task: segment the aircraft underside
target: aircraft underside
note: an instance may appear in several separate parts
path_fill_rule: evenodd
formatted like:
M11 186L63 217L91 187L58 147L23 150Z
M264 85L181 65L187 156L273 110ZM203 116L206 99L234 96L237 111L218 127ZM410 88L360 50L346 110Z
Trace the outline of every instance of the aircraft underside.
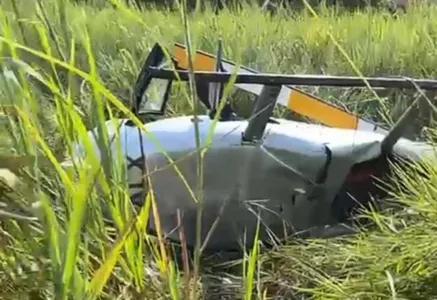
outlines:
M388 162L383 158L378 158L348 166L352 157L339 155L333 158L330 148L314 141L315 137L304 139L305 134L286 134L287 126L277 124L270 124L264 142L259 145L245 145L241 143L241 127L246 121L220 122L213 135L213 144L205 156L203 162L203 199L204 203L203 236L206 237L211 227L216 227L209 243L209 249L238 249L241 245L235 237L239 237L241 243L251 244L259 220L262 229L260 238L265 241L280 239L309 228L346 221L353 209L370 200L372 194L381 193L375 186L372 175L379 176L388 170ZM190 116L159 121L147 124L151 134L155 135L174 162L184 179L184 181L169 162L167 157L158 151L148 138L144 137L143 146L146 159L147 170L151 174L151 180L159 211L163 232L171 239L177 241L179 237L178 213L182 214L184 230L188 245L194 245L197 207L194 197L198 194L197 159L193 127ZM144 197L141 180L143 170L137 128L125 126L124 130L125 140L124 149L129 169L128 175L134 202L141 205L141 201ZM207 139L210 122L205 116L200 124L200 134L202 142ZM372 142L360 156L355 155L352 159L366 158ZM154 230L153 217L149 226ZM291 121L288 126L296 126Z

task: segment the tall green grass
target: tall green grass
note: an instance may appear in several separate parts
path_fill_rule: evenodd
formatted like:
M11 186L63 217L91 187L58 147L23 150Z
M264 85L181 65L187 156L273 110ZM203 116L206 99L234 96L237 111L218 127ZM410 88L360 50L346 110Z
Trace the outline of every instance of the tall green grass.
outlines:
M126 7L74 5L66 0L32 2L4 1L0 11L2 33L0 37L1 56L29 63L36 78L26 80L30 69L18 68L22 91L3 94L0 104L17 106L16 117L0 135L10 137L7 156L36 157L26 168L11 167L23 181L12 190L5 186L7 198L3 203L18 213L1 219L1 237L0 298L109 299L183 299L205 297L209 292L202 289L207 278L201 271L201 247L197 247L193 271L188 270L186 258L182 268L178 268L160 231L157 238L147 235L146 225L151 216L160 223L153 194L144 199L145 205L138 211L128 197L123 163L113 163L119 155L108 150L109 138L104 130L104 121L120 115L131 118L145 135L148 130L128 111L129 93L141 64L156 40L167 46L174 42L188 43L192 49L215 50L217 36L223 38L226 57L268 72L352 74L356 71L335 43L339 44L360 72L366 75L399 75L435 77L436 8L418 7L398 19L377 11L342 13L326 9L316 18L309 13L293 14L285 12L273 19L250 7L237 13L225 12L217 17L206 12L189 16L154 10L139 12ZM409 213L371 212L366 214L378 225L372 232L363 229L355 238L293 244L260 254L258 244L244 257L234 296L247 299L274 297L279 295L312 297L319 299L382 299L432 299L435 295L435 255L433 239L436 224L435 195L436 172L432 166L427 167L428 179L419 180L415 169L409 173L398 171L398 181L409 187L409 194L395 185L392 195L393 200L410 208ZM92 152L66 172L59 163L71 153L73 142L83 140L86 148L92 149L86 133L91 126L100 131L99 147L107 158L100 165ZM331 101L355 108L373 118L378 104L370 93L354 98L366 100L359 105L348 98L348 91L311 90ZM192 84L187 96L172 106L173 114L193 113L192 107L195 88ZM202 204L201 185L198 194L193 196ZM396 96L387 107L398 107ZM200 166L204 152L199 153ZM31 209L37 202L41 207Z
M190 16L193 48L215 52L218 37L223 38L225 57L262 71L271 72L331 74L357 74L354 69L332 40L331 34L348 55L355 66L363 75L398 75L405 74L416 77L435 77L436 64L435 45L436 40L435 19L435 8L423 6L410 9L408 14L395 18L388 13L373 10L351 13L328 9L318 9L319 18L314 18L308 10L301 13L284 12L274 17L263 14L255 8L250 7L235 13L225 11L217 17L207 12ZM136 12L114 9L112 5L94 7L83 5L74 6L65 0L66 18L61 16L54 1L39 1L44 8L46 18L52 26L54 38L49 39L53 49L53 55L60 58L70 51L68 34L75 37L75 62L80 70L90 71L86 56L86 50L80 42L84 33L83 28L87 28L102 82L123 102L129 103L132 85L139 70L139 62L143 61L156 40L166 46L176 42L185 42L179 12L166 12L154 10ZM370 91L361 90L351 95L351 91L310 88L309 91L374 120L381 105ZM35 49L42 49L34 23L47 23L37 9L28 10L28 4L22 1L16 1L16 6L22 18L10 18L10 24L20 40ZM384 94L385 105L395 120L410 101L404 95L393 91L390 95ZM52 72L48 63L29 54L23 53L27 61L32 61L46 71ZM181 114L189 107L185 100L177 102L170 113ZM11 16L15 13L9 0L2 5ZM57 70L61 81L68 80L61 70ZM80 78L74 77L75 85L80 87L82 82ZM83 99L82 107L90 104L89 99ZM65 30L62 18L66 20L69 30ZM396 101L401 97L406 98L401 101ZM54 45L55 38L58 45Z

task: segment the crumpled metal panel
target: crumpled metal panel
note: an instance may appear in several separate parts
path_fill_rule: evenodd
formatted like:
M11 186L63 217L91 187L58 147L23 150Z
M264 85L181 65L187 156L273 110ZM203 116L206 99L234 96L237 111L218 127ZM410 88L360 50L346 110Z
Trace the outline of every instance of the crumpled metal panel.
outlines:
M208 245L208 249L227 249L238 248L238 238L246 239L246 244L250 245L254 236L258 219L257 214L261 214L261 238L265 240L273 234L280 238L294 231L304 230L310 227L335 223L331 211L331 203L353 164L380 156L380 143L384 136L378 133L331 128L280 119L278 124L268 123L263 142L258 145L242 145L241 137L247 125L247 121L233 121L217 123L212 135L212 145L205 156L203 165L204 181L203 197L204 201L202 236L206 236L218 217L219 221ZM146 156L148 172L152 172L151 179L158 206L163 232L175 240L179 240L177 214L179 209L183 216L183 227L189 246L194 246L195 240L197 207L185 184L153 141L143 133L143 151ZM161 120L147 124L147 129L158 141L176 163L193 192L197 196L197 163L194 124L191 116L186 116ZM135 127L121 125L120 140L124 155L134 160L141 157L139 130ZM204 145L210 135L212 121L206 116L200 116L199 129L201 144ZM130 183L141 183L141 169L133 167L128 170L128 179ZM316 182L325 169L328 159L327 146L331 155L324 183ZM108 122L108 130L112 136L115 129L113 124ZM404 148L412 145L410 141L403 141ZM138 192L142 188L134 188L132 192ZM154 228L152 217L151 229Z
M319 143L307 142L285 134L277 124L269 124L264 145L241 145L241 138L248 121L219 122L214 130L212 145L205 156L203 164L204 180L204 191L203 236L204 238L218 217L219 221L208 244L209 248L238 248L238 237L245 238L241 235L246 232L246 243L251 244L251 240L254 236L258 218L257 214L261 213L262 227L261 238L267 239L269 234L280 235L284 232L283 220L300 229L305 229L310 221L303 217L303 211L310 208L306 205L304 192L312 188L310 182L315 180L326 162L325 147ZM197 206L184 183L172 167L165 168L169 163L165 157L149 139L145 137L144 146L148 170L154 173L151 177L155 196L157 200L163 230L166 234L173 232L169 237L178 240L178 231L173 231L177 226L177 209L183 213L183 225L188 245L194 246ZM185 157L188 153L196 151L194 125L190 117L181 117L148 124L148 130L158 139L162 146L172 158L177 161L177 165L192 190L197 194L197 158L195 154ZM206 142L212 123L208 117L201 117L199 128L202 145ZM130 142L126 154L134 158L141 155L138 148ZM128 133L130 129L126 128L126 135L135 135ZM138 137L137 129L133 130Z

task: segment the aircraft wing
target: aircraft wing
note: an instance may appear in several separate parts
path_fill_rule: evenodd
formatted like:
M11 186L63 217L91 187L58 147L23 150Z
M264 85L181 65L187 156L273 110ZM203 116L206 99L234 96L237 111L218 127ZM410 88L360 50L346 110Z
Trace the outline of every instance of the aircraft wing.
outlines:
M278 97L277 104L284 106L294 112L331 127L359 130L372 131L387 134L388 131L372 122L361 118L338 107L326 102L321 99L290 86L284 85ZM214 55L198 50L194 58L194 65L195 71L215 71L217 68L217 59ZM182 69L188 69L188 60L187 51L185 45L179 44L175 44L173 55L178 63L178 67ZM257 84L234 84L240 89L255 95L260 95L263 85ZM221 58L221 66L223 71L232 73L237 67L233 62ZM259 72L243 66L239 66L239 73L244 74L255 74Z

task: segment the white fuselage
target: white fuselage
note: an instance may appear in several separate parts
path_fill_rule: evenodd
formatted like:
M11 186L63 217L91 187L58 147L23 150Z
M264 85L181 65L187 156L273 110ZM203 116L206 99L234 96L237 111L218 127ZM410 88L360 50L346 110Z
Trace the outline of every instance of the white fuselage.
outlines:
M379 133L338 129L279 119L280 124L268 123L262 142L255 145L242 145L242 135L249 121L236 121L218 122L213 130L213 121L206 116L201 116L198 128L200 144L204 148L210 136L212 142L203 159L203 237L207 233L218 216L220 220L209 243L209 248L230 248L238 246L234 237L240 237L243 231L247 233L246 239L249 244L255 232L257 221L256 214L262 211L261 224L270 228L274 234L281 237L289 232L284 232L284 221L296 231L332 222L330 207L330 200L317 199L310 201L308 195L312 188L310 182L315 182L323 169L327 160L326 145L333 151L353 151L357 145L370 145L355 158L355 162L363 161L379 155L371 146L379 143L384 136ZM177 226L177 210L179 209L184 218L183 228L189 245L194 245L197 204L186 187L187 183L194 194L198 196L198 172L196 135L192 115L161 120L146 124L148 134L142 132L142 150L137 127L124 125L125 120L121 120L120 139L123 156L138 159L143 151L146 158L147 171L152 173L151 177L152 186L158 205L163 232L170 233L170 238L178 239L178 231L173 231ZM133 167L128 170L128 183L141 183L141 169ZM183 181L160 149L164 149L173 160L185 179ZM107 124L110 137L115 131L115 126L111 120ZM261 238L266 238L268 232L263 230ZM133 188L131 192L135 194L139 188ZM340 175L338 181L343 180Z

